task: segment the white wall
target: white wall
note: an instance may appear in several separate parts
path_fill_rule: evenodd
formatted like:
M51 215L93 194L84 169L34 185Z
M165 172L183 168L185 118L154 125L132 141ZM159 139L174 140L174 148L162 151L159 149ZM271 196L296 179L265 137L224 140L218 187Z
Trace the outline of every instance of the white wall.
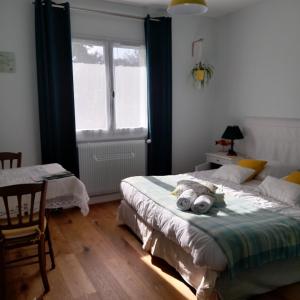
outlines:
M194 62L191 53L193 40L197 39L201 37L205 38L205 56L212 64L215 59L214 50L214 20L209 18L189 17L178 17L173 19L172 25L173 55L173 173L178 173L193 170L194 166L204 159L204 153L209 149L210 145L209 139L210 115L212 111L213 95L213 83L205 91L197 90L193 87L193 81L190 75ZM143 21L124 19L117 17L105 16L94 14L88 14L73 11L71 16L72 18L72 35L80 37L89 37L99 38L106 37L136 41L144 41L144 26ZM139 7L135 8L123 6L121 11L134 15L145 16L148 12ZM97 0L90 0L84 3L84 7L97 9ZM100 9L119 11L116 6L109 5ZM82 6L82 1L78 0L72 0L72 6Z
M31 0L0 0L0 51L12 51L16 53L17 69L15 74L0 73L0 151L22 151L24 155L24 165L40 163L40 149L39 126L36 76L35 53L34 24L34 8ZM176 18L173 22L173 148L173 169L175 173L191 170L202 158L209 144L207 140L209 136L209 114L212 109L213 85L204 91L194 89L190 75L190 71L194 63L191 57L191 44L194 38L204 37L205 41L207 58L213 63L214 57L213 48L213 20L208 18ZM96 14L71 11L71 24L73 36L82 37L101 38L106 37L134 41L144 41L144 26L142 21ZM145 16L147 12L144 8L102 2L98 0L70 0L72 6L106 10L141 16ZM155 16L161 12L154 12Z
M215 83L213 79L207 88L198 90L193 85L193 80L191 76L191 71L196 61L192 57L192 42L200 38L204 38L203 49L203 59L207 60L210 64L215 65L215 20L203 17L174 17L172 23L173 29L173 173L180 173L193 170L195 166L204 160L204 153L210 149L212 141L212 123L211 118L213 118L215 97Z
M239 122L246 116L300 117L300 84L298 83L300 75L300 20L299 16L300 4L299 0L265 0L232 14L221 18L216 21L209 18L173 18L173 173L191 170L195 164L204 159L204 153L212 147L214 139L219 137L226 125ZM0 51L12 51L16 53L17 71L13 74L0 73L0 151L22 151L24 155L24 165L40 163L40 150L34 38L34 15L31 0L0 0ZM143 40L143 22L84 13L72 12L72 30L74 35L97 37L103 36L133 40ZM216 67L216 78L206 90L197 90L193 88L190 72L194 62L191 56L191 44L193 39L204 37L205 53L206 59ZM100 4L100 8L141 15L146 15L145 9L111 4ZM72 5L96 8L99 4L98 0L81 1L73 0Z
M215 132L216 138L224 129L226 124L238 123L246 116L275 117L300 118L300 38L300 0L265 0L238 12L219 19L217 23L217 47L218 51L217 76L217 104L216 125Z
M6 151L23 152L23 165L29 165L41 163L39 123L36 71L35 52L34 13L34 7L31 0L0 0L0 51L7 51L14 52L16 56L16 73L11 74L7 73L0 73L0 152ZM83 35L88 36L107 36L132 40L144 40L142 21L129 21L125 19L102 16L98 14L92 14L80 13L71 11L72 25L72 32L78 36ZM92 8L96 5L102 9L106 9L145 16L145 9L122 5L101 3L97 0L90 0L84 2L84 7ZM73 0L71 5L78 6L84 1L80 1Z
M209 147L207 140L209 136L210 117L207 116L212 112L213 88L213 83L205 91L197 90L193 87L193 82L190 73L194 63L191 53L192 41L201 37L205 38L205 50L206 58L213 63L214 57L214 20L209 18L187 17L173 18L172 28L173 52L173 173L177 173L192 170L197 163L205 158L203 154ZM97 38L106 37L136 41L144 41L144 26L143 21L131 20L108 16L102 16L77 12L72 12L72 32L74 36L83 37L89 36ZM142 16L146 16L146 11L139 8L133 10L125 12ZM97 8L96 2L90 0L90 8ZM80 0L73 0L73 5L80 6Z
M23 164L28 165L35 164L40 162L39 120L38 108L36 75L34 27L34 16L32 0L0 0L0 51L7 51L14 52L16 56L16 73L0 73L0 152L5 151L20 151L24 153Z

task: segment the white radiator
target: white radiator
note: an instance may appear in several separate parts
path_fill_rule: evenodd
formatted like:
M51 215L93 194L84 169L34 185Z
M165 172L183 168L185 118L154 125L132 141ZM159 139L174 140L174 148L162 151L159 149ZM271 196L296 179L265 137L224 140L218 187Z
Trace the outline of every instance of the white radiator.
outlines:
M89 195L98 195L116 193L120 191L120 183L122 179L133 176L145 175L146 169L146 145L144 140L140 140L136 141L126 141L108 142L86 143L78 144L80 177L86 186Z

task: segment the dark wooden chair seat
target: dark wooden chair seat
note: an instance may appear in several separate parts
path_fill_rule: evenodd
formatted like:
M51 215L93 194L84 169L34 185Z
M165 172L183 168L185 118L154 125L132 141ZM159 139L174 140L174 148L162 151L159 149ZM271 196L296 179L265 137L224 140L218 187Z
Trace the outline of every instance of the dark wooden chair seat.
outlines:
M20 152L16 153L8 152L0 152L0 160L2 169L6 168L5 167L5 163L6 161L9 162L9 167L12 168L13 168L13 162L16 161L16 166L17 168L21 167L22 153Z
M46 254L50 254L52 270L55 266L54 257L49 228L46 216L45 205L46 198L47 182L45 181L42 183L24 184L0 187L0 203L5 209L6 218L0 218L0 299L5 299L5 285L5 268L12 266L18 266L21 261L38 257L38 262L40 267L40 271L44 287L44 294L50 290L46 270ZM7 261L4 256L8 250L14 249L22 247L32 246L37 245L38 254ZM44 245L47 240L49 250L47 253ZM12 203L13 199L16 202ZM26 205L23 204L26 200Z

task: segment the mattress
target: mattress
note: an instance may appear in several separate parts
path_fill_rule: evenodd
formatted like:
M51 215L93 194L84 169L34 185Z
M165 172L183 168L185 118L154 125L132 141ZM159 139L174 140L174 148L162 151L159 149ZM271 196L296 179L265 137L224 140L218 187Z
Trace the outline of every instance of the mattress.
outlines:
M194 266L201 267L201 273L203 276L201 284L197 283L193 284L187 280L187 281L198 289L198 296L206 289L211 291L215 284L215 281L219 274L226 269L227 263L227 259L217 243L208 235L199 229L192 226L182 219L161 207L154 202L147 196L139 191L138 187L133 186L125 181L121 182L121 189L123 194L123 198L126 203L146 225L155 232L159 232L162 236L176 245L186 253ZM229 194L242 200L244 198L250 199L258 207L264 208L292 216L300 219L300 209L292 208L271 199L267 199L263 198L256 192L256 188L260 181L254 180L242 185L238 185L218 180L214 180L210 177L213 171L203 171L186 174L174 175L174 180L197 178L210 181L217 185L218 191ZM203 295L198 299L207 299ZM205 276L202 274L205 269Z

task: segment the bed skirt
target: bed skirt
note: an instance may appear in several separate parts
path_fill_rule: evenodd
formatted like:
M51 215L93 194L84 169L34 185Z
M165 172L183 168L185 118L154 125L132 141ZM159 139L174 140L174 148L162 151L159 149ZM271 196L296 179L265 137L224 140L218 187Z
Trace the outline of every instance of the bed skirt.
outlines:
M240 273L234 280L220 276L218 272L193 264L192 257L179 246L167 238L159 232L154 230L140 218L131 206L123 199L118 212L118 221L119 225L126 225L133 231L142 242L144 250L151 253L151 255L161 258L177 270L177 271L188 284L195 288L196 292L196 296L198 300L213 300L217 299L224 300L244 300L254 295L266 293L279 287L291 284L296 282L300 282L300 258L287 261L278 262L263 266L261 268ZM281 270L285 270L284 274Z

